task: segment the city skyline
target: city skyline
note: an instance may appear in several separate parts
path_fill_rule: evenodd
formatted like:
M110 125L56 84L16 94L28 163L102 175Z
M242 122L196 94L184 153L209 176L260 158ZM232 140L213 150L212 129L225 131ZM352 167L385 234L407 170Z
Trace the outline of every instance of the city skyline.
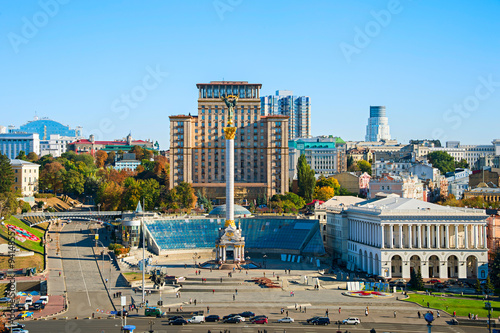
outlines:
M108 140L121 138L131 132L135 138L157 140L163 150L169 149L168 115L196 113L197 94L196 83L218 80L230 80L262 83L262 96L271 95L277 90L291 90L298 95L311 97L311 135L337 135L346 140L364 140L369 105L386 105L392 137L403 143L411 139L457 140L469 144L490 143L495 137L495 126L500 117L496 109L500 102L500 74L495 57L500 47L490 41L499 24L494 17L500 6L496 1L485 1L481 5L453 3L439 7L430 3L405 1L359 1L337 4L321 1L311 4L277 1L270 3L220 0L196 4L151 2L146 4L101 4L47 0L5 5L2 10L0 59L6 64L0 86L4 94L0 107L4 115L1 126L22 126L36 114L74 127L82 126L84 135L94 134ZM221 56L228 47L237 57ZM272 36L272 49L261 47ZM295 44L299 47L285 54L282 50ZM136 98L128 101L124 96L134 94Z

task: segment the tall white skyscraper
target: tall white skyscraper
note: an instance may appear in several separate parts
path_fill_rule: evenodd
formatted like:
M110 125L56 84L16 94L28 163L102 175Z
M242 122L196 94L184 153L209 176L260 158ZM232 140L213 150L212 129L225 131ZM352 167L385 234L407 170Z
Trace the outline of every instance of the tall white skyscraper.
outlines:
M284 90L278 90L275 95L272 95L261 97L261 115L284 115L289 117L289 139L292 140L298 138L307 138L311 137L311 129L310 120L311 112L310 97L306 96L294 96L292 91Z
M390 132L390 128L388 123L388 119L386 116L386 110L385 106L370 106L370 116L367 127L365 141L374 142L378 142L384 140L391 140Z

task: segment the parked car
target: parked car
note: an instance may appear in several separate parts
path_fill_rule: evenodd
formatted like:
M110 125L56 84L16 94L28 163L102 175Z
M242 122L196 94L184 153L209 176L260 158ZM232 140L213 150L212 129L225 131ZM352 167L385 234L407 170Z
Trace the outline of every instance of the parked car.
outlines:
M230 314L225 316L221 319L225 320L231 318L235 316L239 316L239 314Z
M264 317L259 317L261 318L258 318L252 321L255 324L267 324L268 322L268 318Z
M278 320L278 323L293 323L294 321L294 319L290 317L284 317L286 318L282 318Z
M29 297L26 297L25 302L26 304L31 305L33 304L33 298L31 296L27 296Z
M182 318L179 318L169 322L169 325L184 325L188 324L188 321Z
M326 317L321 317L317 319L310 322L314 325L329 325L330 323L330 319Z
M39 300L42 301L43 301L44 304L48 304L49 302L49 296L40 296Z
M246 311L239 314L239 315L246 318L254 317L255 315L256 314L250 311Z
M21 329L25 327L25 324L20 323L16 322L15 322L13 323L11 324L13 325L6 324L5 328L13 328L11 329L21 328Z
M349 318L343 320L342 323L343 324L353 325L357 325L360 324L360 320L357 318L353 317L349 317Z
M432 279L428 281L428 283L433 284L437 283L441 283L442 282L438 279Z
M316 316L311 318L310 318L306 320L309 325L312 321L313 321L318 319L322 317Z
M1 297L0 299L0 303L4 303L12 301L11 300L11 298L7 297Z
M185 319L181 316L176 315L172 316L171 316L166 319L169 321L173 321L177 319Z
M43 302L36 301L31 307L33 310L39 310L44 309L45 305L44 306Z
M268 319L268 317L264 315L257 315L259 316L255 316L249 319L251 322L259 319L264 318Z
M33 316L33 312L27 311L23 311L17 315L16 318L21 319L29 318Z
M216 322L220 321L220 317L217 315L208 315L210 316L206 316L205 319L206 322Z
M29 309L29 305L25 303L21 303L17 304L17 310L20 311L28 310Z
M11 332L16 333L29 333L29 331L22 328L13 328L11 331Z
M233 317L228 318L223 321L225 323L239 323L243 321L240 319L244 317L239 316L235 316Z

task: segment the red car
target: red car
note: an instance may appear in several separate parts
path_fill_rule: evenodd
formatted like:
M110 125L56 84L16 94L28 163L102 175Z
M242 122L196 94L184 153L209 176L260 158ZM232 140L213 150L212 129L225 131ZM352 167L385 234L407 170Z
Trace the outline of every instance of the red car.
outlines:
M441 283L442 282L438 279L431 279L431 280L427 282L433 284L437 283Z
M258 324L266 324L268 323L268 319L266 318L259 318L255 320L254 319L253 323Z

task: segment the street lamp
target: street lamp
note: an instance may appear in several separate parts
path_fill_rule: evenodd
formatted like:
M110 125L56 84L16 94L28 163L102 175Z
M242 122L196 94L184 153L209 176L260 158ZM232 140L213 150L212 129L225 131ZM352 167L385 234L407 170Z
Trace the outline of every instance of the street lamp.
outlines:
M489 302L485 302L485 306L488 311L488 327L489 333L493 332L491 330L491 302L487 301Z

